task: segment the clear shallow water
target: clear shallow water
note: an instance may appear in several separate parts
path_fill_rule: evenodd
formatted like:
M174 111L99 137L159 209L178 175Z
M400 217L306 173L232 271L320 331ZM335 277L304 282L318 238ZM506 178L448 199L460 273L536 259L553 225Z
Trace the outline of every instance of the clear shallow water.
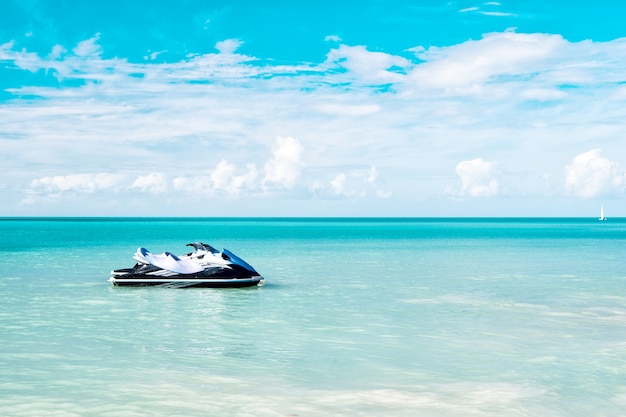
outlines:
M4 416L329 416L619 416L626 406L626 220L552 219L198 219L6 219L0 221L0 412ZM116 288L107 282L110 269L133 265L132 255L138 245L159 251L185 252L185 243L196 240L227 248L246 259L266 277L265 287L248 289L204 289Z

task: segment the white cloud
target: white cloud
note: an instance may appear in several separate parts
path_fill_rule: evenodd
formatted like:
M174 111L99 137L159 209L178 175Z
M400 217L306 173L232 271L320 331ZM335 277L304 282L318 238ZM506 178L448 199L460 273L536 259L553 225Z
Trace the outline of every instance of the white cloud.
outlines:
M512 32L487 34L477 41L470 41L449 47L412 48L417 57L426 62L416 67L411 74L412 81L423 87L438 88L452 88L484 83L497 77L508 76L533 75L543 67L552 65L549 61L553 61L568 44L560 35L526 34L520 34Z
M506 12L485 11L484 11L479 12L479 13L487 16L504 17L508 17L515 16L515 14Z
M565 181L566 191L571 195L584 198L589 198L612 195L618 195L623 194L626 183L626 173L622 167L617 163L601 156L601 149L594 149L578 155L573 159L571 164L566 166L565 171Z
M485 2L482 6L490 10L485 10L480 7L468 7L460 10L461 13L467 13L472 12L488 16L505 17L515 16L515 14L513 13L498 11L493 10L493 8L501 6L501 3L497 2Z
M360 116L372 114L377 112L381 109L379 105L373 104L352 104L344 105L337 103L324 103L317 106L317 109L322 112L330 114L348 116Z
M364 180L368 183L376 183L376 182L378 179L378 172L376 168L377 167L372 166L370 169L368 176Z
M97 191L113 189L121 184L125 177L117 174L101 173L97 174L77 174L50 176L42 177L31 181L31 191L40 194L45 194L69 192L82 193L93 193Z
M247 166L247 170L244 174L240 175L233 176L230 186L234 193L239 194L243 190L252 190L256 186L259 175L255 164L249 163Z
M339 36L335 35L329 35L325 37L325 41L340 42L342 40Z
M383 189L378 180L379 176L378 171L373 165L369 170L361 169L354 169L347 172L342 172L334 176L329 185L330 192L336 196L350 198L360 198L373 197L377 199L386 199L391 197L392 192ZM324 187L317 181L312 187L312 191L319 195L324 191Z
M68 51L61 45L56 44L52 49L49 55L48 54L48 59L56 60L60 59L64 56L63 55Z
M140 190L138 191L146 192L154 194L160 194L165 192L168 190L167 179L163 173L151 173L144 176L139 176L133 183L130 188Z
M227 162L226 160L221 160L210 176L212 186L214 192L221 192L233 195L239 195L243 190L250 191L254 191L258 186L257 180L258 176L256 165L252 163L247 164L245 173L236 176L237 169L235 165Z
M160 55L165 53L169 51L165 50L161 50L163 51L153 51L149 53L149 55L144 56L144 59L147 60L152 60L152 61L156 60L159 56Z
M237 39L229 39L227 40L221 41L216 44L216 48L220 53L221 54L232 54L244 43Z
M345 192L346 174L344 173L340 173L332 180L330 184L334 193L337 194L344 194Z
M546 101L558 100L563 99L567 97L567 93L563 91L555 89L535 88L522 91L522 97L529 100Z
M231 179L235 171L235 165L227 162L226 160L222 159L211 174L210 177L213 189L216 190L227 190Z
M210 176L208 175L198 175L194 176L180 176L173 179L172 184L174 190L181 191L194 195L209 195L213 193L213 188Z
M336 49L332 49L327 56L327 64L337 65L348 70L351 76L362 82L380 84L400 81L403 76L396 71L389 71L394 68L405 69L411 66L411 62L402 57L380 52L373 52L369 51L363 46L353 46L341 45Z
M35 53L29 52L25 50L15 51L13 49L15 45L13 41L11 41L0 45L0 62L4 61L11 62L16 66L31 72L35 72L43 68L47 68L46 61L42 59Z
M589 186L578 168L572 169L567 189L572 196L619 194L624 186L618 163L626 164L626 151L614 144L626 135L623 76L626 65L626 39L604 42L570 42L557 35L503 32L448 47L413 48L416 58L369 51L367 46L331 45L327 60L316 64L281 64L235 53L241 44L237 39L218 43L219 54L192 54L178 62L103 58L98 36L86 40L69 53L60 45L40 56L9 42L0 46L0 62L14 71L34 71L33 77L48 77L40 83L10 86L4 93L29 99L0 101L0 163L12 176L3 192L14 196L4 201L19 201L23 189L35 196L80 194L86 200L117 193L143 191L142 199L156 198L155 193L175 193L182 198L209 198L218 194L236 198L329 198L392 198L402 205L409 199L434 199L454 175L449 168L464 160L456 170L461 184L450 195L470 197L511 195L511 189L524 195L563 196L563 166L554 155L576 155L585 142L592 147L612 147L611 159L617 168L595 182L605 186ZM127 174L110 187L90 174L66 174L70 172L113 172L111 166ZM471 160L477 152L491 155L496 162ZM287 138L278 138L270 150L266 141L283 132ZM527 181L542 176L553 179L549 187L539 180Z
M271 188L277 187L282 188L292 188L300 174L303 164L301 159L303 151L303 147L299 141L291 137L278 137L274 145L272 158L265 164L265 175L263 181L264 186Z
M180 176L173 179L172 185L175 190L183 191L198 196L203 196L226 195L237 196L241 194L245 191L249 194L257 193L260 186L257 181L258 175L256 165L251 163L247 164L246 171L241 174L237 175L238 169L234 164L222 159L213 170L204 175Z
M73 50L73 52L76 56L85 58L88 57L99 57L102 52L101 47L96 43L99 39L100 35L99 33L93 37L89 39L79 42L77 46Z
M459 195L469 197L490 197L498 195L500 191L499 181L496 177L497 169L497 162L491 161L486 161L481 158L460 162L456 167L456 174L460 177L462 185Z

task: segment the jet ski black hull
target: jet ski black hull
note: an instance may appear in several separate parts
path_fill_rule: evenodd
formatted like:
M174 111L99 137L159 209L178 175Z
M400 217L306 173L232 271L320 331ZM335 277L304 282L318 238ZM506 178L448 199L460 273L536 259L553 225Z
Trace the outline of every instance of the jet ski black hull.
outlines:
M217 278L213 279L199 278L136 278L114 277L110 278L111 283L115 286L141 287L146 286L157 286L171 288L238 288L258 286L262 286L264 281L262 277L260 277L221 279Z

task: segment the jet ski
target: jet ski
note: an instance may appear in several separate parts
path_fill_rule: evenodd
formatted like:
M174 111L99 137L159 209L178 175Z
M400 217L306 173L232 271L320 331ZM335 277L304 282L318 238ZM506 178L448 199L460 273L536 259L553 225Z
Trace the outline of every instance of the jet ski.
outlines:
M134 267L112 270L109 280L114 286L160 286L174 288L203 287L219 288L232 287L247 287L263 285L264 279L252 266L225 248L220 252L211 246L201 242L194 242L186 245L193 247L193 251L179 257L170 252L155 254L142 247L138 248L133 257L137 262Z

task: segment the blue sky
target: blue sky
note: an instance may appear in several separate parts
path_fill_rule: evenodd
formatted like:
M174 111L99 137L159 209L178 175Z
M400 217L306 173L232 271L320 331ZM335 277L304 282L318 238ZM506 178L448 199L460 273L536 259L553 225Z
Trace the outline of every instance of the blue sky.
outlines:
M608 217L626 216L626 28L626 4L618 1L358 1L319 1L301 5L278 1L134 1L4 0L0 8L0 216L596 216L603 204Z

